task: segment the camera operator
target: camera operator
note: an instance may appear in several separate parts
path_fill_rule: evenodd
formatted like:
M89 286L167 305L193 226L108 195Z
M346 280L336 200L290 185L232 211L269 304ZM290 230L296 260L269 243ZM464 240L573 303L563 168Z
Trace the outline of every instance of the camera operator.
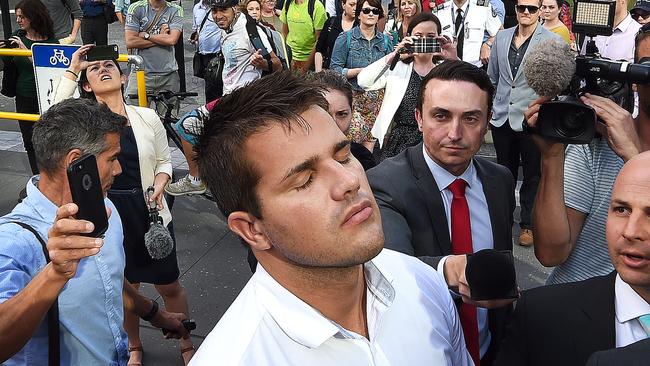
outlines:
M611 272L613 267L609 257L605 240L605 225L613 183L624 162L641 152L650 148L650 85L636 85L640 104L638 117L634 120L630 113L609 99L589 94L581 97L582 102L594 108L601 123L597 123L596 129L602 136L585 145L565 145L546 140L539 136L532 137L540 149L542 157L542 173L533 212L535 243L535 255L544 266L556 266L546 283L552 284L577 281ZM635 38L635 58L637 62L650 56L650 26L644 26ZM540 105L545 100L540 97L525 113L529 126L535 126Z
M139 295L124 278L125 257L122 242L122 226L119 215L109 200L104 200L109 216L108 227L103 238L83 236L93 231L93 223L75 219L79 207L72 202L66 171L70 164L85 154L95 154L104 198L115 176L122 172L116 155L120 152L120 135L126 124L125 118L113 113L105 106L87 99L70 99L55 105L42 115L34 130L34 143L40 174L31 178L27 185L28 196L9 214L0 218L0 362L4 365L48 365L48 357L60 350L60 365L124 365L128 359L126 335L122 326L125 310L136 313L156 326L171 329L169 336L189 336L181 322L185 315L168 313L158 309L157 303ZM58 324L46 315L53 303L58 303ZM50 349L47 342L52 340L47 333L53 329L58 338L59 347ZM52 261L46 264L45 250Z

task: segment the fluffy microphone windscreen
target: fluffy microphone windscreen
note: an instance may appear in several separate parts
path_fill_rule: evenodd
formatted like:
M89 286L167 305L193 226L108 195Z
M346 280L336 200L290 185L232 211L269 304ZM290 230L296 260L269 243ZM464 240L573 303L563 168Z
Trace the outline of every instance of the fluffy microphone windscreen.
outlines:
M148 231L146 232L144 237L145 245L150 256L154 259L161 259L167 257L173 251L173 241L169 232L161 223L152 223Z
M485 249L467 256L467 263L465 273L470 290L472 300L485 300L516 298L518 294L514 262L511 251L499 251L491 249Z
M528 85L533 89L537 95L552 98L561 94L569 85L576 70L575 55L566 42L559 40L550 39L541 42L531 49L527 51L526 59L523 66Z

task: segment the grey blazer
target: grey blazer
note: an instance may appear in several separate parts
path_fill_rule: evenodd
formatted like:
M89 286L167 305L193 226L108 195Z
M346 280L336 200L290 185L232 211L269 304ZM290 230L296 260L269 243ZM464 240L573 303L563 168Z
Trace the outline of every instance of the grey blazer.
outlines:
M529 43L526 54L516 75L512 75L508 57L511 42L517 26L499 31L492 48L488 68L488 73L491 80L496 89L493 105L491 124L496 127L501 127L507 120L514 131L522 131L523 114L529 104L539 96L529 87L523 71L523 66L528 54L539 42L549 39L554 39L564 42L559 36L547 30L540 24L536 29Z

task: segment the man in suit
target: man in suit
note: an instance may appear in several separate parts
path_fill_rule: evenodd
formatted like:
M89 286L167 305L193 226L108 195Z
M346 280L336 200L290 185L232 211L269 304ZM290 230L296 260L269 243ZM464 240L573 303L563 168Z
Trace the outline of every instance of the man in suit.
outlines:
M624 347L595 352L588 360L586 366L618 366L622 365L631 366L647 366L648 360L650 360L650 338L643 340Z
M530 136L522 131L523 113L531 102L538 97L528 84L522 68L528 49L533 49L537 43L547 39L560 38L539 24L539 8L542 0L518 0L516 7L518 25L499 32L492 47L488 71L491 80L496 89L496 94L491 122L491 129L498 163L508 167L516 181L521 158L523 169L523 182L520 192L520 202L521 208L519 245L533 246L533 240L531 214L540 177L540 153Z
M458 286L462 293L466 286L464 275L465 254L489 248L504 250L512 250L512 230L514 203L514 185L511 173L505 168L475 156L486 132L494 89L487 74L475 66L461 61L446 61L439 65L423 80L416 110L416 118L423 135L423 143L410 148L367 172L370 184L380 208L386 247L419 257L443 274L449 286ZM488 311L484 308L472 309L476 323L470 325L472 314L465 305L461 305L461 317L468 349L477 364L488 365L495 353L509 307ZM470 247L460 248L459 241L466 238ZM454 193L459 183L463 186L464 194ZM491 303L480 305L493 306L505 305ZM463 222L463 208L467 213ZM463 301L468 302L469 298L464 296Z
M650 163L650 152L643 152L626 163L615 181L607 217L606 234L609 252L615 271L606 276L594 277L584 281L548 286L525 291L518 302L495 365L583 365L594 352L628 345L650 337L650 197L650 172L647 168Z

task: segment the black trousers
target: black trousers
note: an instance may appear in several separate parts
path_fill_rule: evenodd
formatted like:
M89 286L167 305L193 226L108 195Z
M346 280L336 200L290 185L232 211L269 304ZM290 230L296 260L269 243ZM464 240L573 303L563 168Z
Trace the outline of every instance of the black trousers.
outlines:
M32 174L36 175L38 172L34 148L32 142L32 131L35 122L27 121L18 121L23 141L24 147L27 153L28 158ZM39 114L38 100L35 96L31 97L24 97L16 94L15 100L16 112L23 113Z
M492 135L497 156L497 162L510 170L515 180L517 181L520 158L523 171L523 180L519 197L521 212L520 228L524 229L528 229L532 228L532 222L531 217L535 198L541 174L541 155L531 136L523 132L513 131L510 126L508 120L500 127L491 126Z
M216 99L221 97L223 93L223 83L222 79L215 81L209 81L204 79L205 83L204 88L205 88L206 104ZM216 54L207 54L205 55L201 54L202 62L206 66L210 61L216 57Z
M101 15L93 17L83 17L81 24L81 33L83 44L108 45L108 25L105 17L103 13Z

